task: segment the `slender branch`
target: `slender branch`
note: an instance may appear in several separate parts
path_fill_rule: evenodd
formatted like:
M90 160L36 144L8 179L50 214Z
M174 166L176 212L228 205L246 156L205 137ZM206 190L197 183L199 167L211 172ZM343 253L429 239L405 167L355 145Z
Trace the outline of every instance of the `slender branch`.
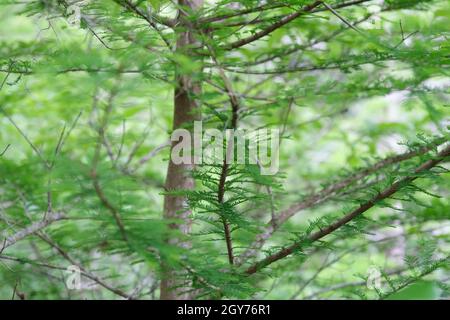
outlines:
M98 178L95 172L94 171L91 175L91 176L93 180L93 185L96 193L101 202L111 213L120 231L122 238L124 241L128 241L128 238L125 229L125 227L120 216L120 214L118 210L111 203L106 196L103 191L98 180Z
M53 158L49 165L47 169L48 173L47 188L47 211L44 215L44 221L46 218L46 214L53 212L53 196L51 188L52 180L52 171L56 164L57 158L61 151L66 141L77 124L83 112L80 112L76 117L74 121L66 134L66 125L64 125L62 130L55 148Z
M4 155L10 147L11 145L12 144L7 144L3 151L1 152L0 153L0 157Z
M438 138L433 142L416 150L412 150L405 153L383 159L379 161L372 166L361 170L356 173L328 186L318 193L316 194L312 194L299 203L293 205L287 209L280 212L280 214L275 219L274 223L278 225L282 224L299 211L313 206L326 200L329 196L370 175L382 169L397 163L402 162L421 155L425 154L434 149L445 142L442 138Z
M237 129L237 125L239 108L239 101L237 96L233 88L230 80L225 73L225 71L220 67L220 63L218 61L213 47L209 45L206 40L206 45L209 51L213 61L219 69L219 73L221 78L224 83L227 95L228 95L232 109L232 116L231 120L230 127L235 130ZM223 205L224 200L225 188L226 180L229 168L228 150L233 147L233 141L228 141L225 159L224 159L220 176L218 188L218 201L220 205ZM222 220L227 248L227 251L229 262L232 266L234 264L234 260L233 247L229 222L227 221L226 217L222 216Z
M104 40L99 36L95 30L99 23L90 16L85 14L81 13L80 19L86 24L88 29L99 42L109 50L118 50L124 48L117 48L119 49L112 48L106 44ZM119 35L124 39L131 42L136 43L136 37L129 33ZM107 24L103 24L101 27L110 32L114 34L116 32ZM66 10L69 5L68 1L61 0L59 1ZM145 46L146 49L153 52L162 53L157 50L149 46Z
M365 242L362 244L357 246L343 252L334 259L329 262L327 258L319 269L299 288L295 294L291 296L291 299L295 299L303 292L305 288L313 282L319 275L322 271L328 268L333 264L339 261L348 254L357 252L362 249L367 247L370 244ZM380 239L375 240L371 240L372 244L380 244L394 240L398 239L400 237L405 237L411 234L411 233L404 232L394 235L387 236ZM416 226L412 229L416 230L412 233L419 233L422 234L427 233L431 233L440 230L445 229L445 224L443 227L433 228L418 231L414 228L418 227ZM409 270L407 268L401 270L401 272ZM393 272L387 272L387 274L393 274ZM363 282L361 285L365 284L367 282ZM310 299L311 295L309 297L305 299ZM321 293L320 291L317 292Z
M351 29L359 33L360 34L362 34L362 32L350 23L342 16L332 7L326 3L327 2L322 1L323 6L325 6L330 12L341 20L345 24Z
M49 269L63 271L67 271L67 268L51 264L32 261L27 259L20 258L7 255L0 255L0 259L16 262L23 264L30 264L30 265ZM106 289L118 295L127 299L130 297L127 294L118 289L112 287L108 285L101 280L97 277L88 272L84 271L80 268L80 274L85 277L97 283Z
M267 17L260 18L258 17L254 19L248 20L241 20L226 22L218 23L217 25L213 24L209 28L213 30L219 29L225 27L239 27L258 24L276 21L281 19L284 15L275 15ZM359 1L354 1L333 5L335 6L330 6L333 10L350 6L367 2L372 0L361 0ZM318 7L315 9L309 12L314 13L326 11L322 8ZM287 7L287 5L280 4L279 6L275 5L271 9L275 9L283 7ZM234 17L234 13L232 16L229 15L229 17Z
M258 251L264 244L279 228L285 222L300 211L314 207L322 203L341 191L358 181L384 168L397 163L405 161L428 152L445 142L444 138L439 138L431 143L416 150L412 150L402 154L386 158L367 168L361 170L326 187L320 191L312 193L300 201L283 210L277 215L272 218L263 229L255 238L255 240L246 251L237 258L237 264L240 264L251 257L256 255Z
M3 80L0 85L0 90L2 90L4 85L7 81L11 73L9 72L7 72L7 74ZM14 63L11 63L12 66Z
M16 294L18 283L18 281L16 281L16 282L13 289L13 293L11 299L12 300L14 300Z
M88 270L79 263L72 258L69 254L56 243L46 235L42 233L38 233L38 235L41 239L52 247L66 260L73 265L77 266L81 270L80 274L85 277L93 281L101 286L117 295L122 297L126 299L130 299L129 295L121 290L113 287L105 282L100 278ZM43 267L56 270L67 271L67 268L44 263L37 262L25 259L10 256L0 255L0 259L4 259L21 263L26 263L40 267Z
M290 300L294 300L303 292L305 288L309 286L322 272L323 271L339 261L348 254L354 250L347 250L333 259L329 261L328 262L329 256L328 254L325 259L325 260L321 265L310 278L307 279L296 291L290 298Z
M311 300L321 294L346 288L363 286L367 285L367 281L356 281L352 282L348 282L336 284L315 292L303 298L303 300ZM390 276L397 275L401 274L409 270L407 269L409 268L403 268L401 269L397 269L389 271L388 270L385 274Z
M203 24L208 23L224 20L235 17L253 13L265 11L280 8L285 6L285 4L283 3L273 3L269 4L265 4L257 7L233 11L232 13L222 14L208 17L200 18L198 22L199 24Z
M368 2L373 0L351 0L353 1L344 2L331 6L329 6L333 9L339 9L356 5ZM325 10L329 10L329 9L325 7L326 8L317 8L312 11L313 13L327 11Z
M440 152L436 158L427 161L421 165L415 170L413 175L407 176L396 181L389 187L385 189L373 198L362 204L357 208L346 214L345 216L326 227L308 236L307 240L310 242L314 242L330 234L373 207L379 202L391 196L398 191L418 178L420 174L429 170L438 164L446 158L450 156L450 144ZM284 248L249 267L245 272L250 275L255 273L265 267L291 254L301 248L303 242L296 242L290 246Z
M0 110L9 121L16 129L19 133L25 140L37 155L43 163L47 169L49 166L49 162L45 159L40 150L39 150L25 133L7 113L2 109L4 108L0 108Z
M384 294L380 297L380 300L383 300L403 289L413 283L421 279L427 275L432 273L432 272L436 271L436 267L429 267L423 271L418 275L411 277L403 283L396 288L391 291L391 292ZM448 263L449 259L450 259L450 255L447 255L447 256L437 261L438 264L447 263Z
M110 50L115 50L109 46L98 34L94 29L95 28L97 24L93 21L91 17L88 16L81 13L80 17L81 21L85 23L87 27L87 28L98 41L106 48ZM66 1L62 0L58 1L61 3L66 10L70 5L71 4Z
M113 0L118 4L129 10L145 20L159 35L168 48L172 50L172 45L166 37L159 28L155 21L163 24L170 27L174 27L176 22L173 20L164 18L156 15L150 12L146 14L130 1L126 0Z
M248 68L244 70L235 68L223 67L228 71L235 73L259 75L277 75L285 73L307 72L311 71L343 69L349 69L359 67L363 65L374 64L382 62L380 61L392 60L396 60L399 58L393 55L389 55L391 56L386 56L382 59L378 57L374 57L369 59L369 57L365 57L365 60L355 62L351 60L347 59L339 61L336 61L322 65L308 65L292 67L284 67L276 69L275 68L266 70L251 70Z
M51 73L55 73L60 74L73 72L104 73L112 73L131 74L135 74L142 73L146 70L134 69L113 69L82 67L74 67L60 70L50 71L40 71L41 74L46 72ZM27 69L23 69L21 70L16 68L14 69L0 69L0 72L15 74L31 75L35 73L33 70Z
M336 37L349 29L346 27L342 27L337 30L320 38L318 38L311 42L306 44L296 45L289 49L285 51L278 53L274 54L270 56L253 61L245 61L245 66L253 66L265 63L273 60L277 58L285 57L300 50L303 50L311 47L316 44L323 42L329 41ZM368 20L368 19L374 15L371 13L366 15L352 24L354 27L359 24ZM380 11L389 11L385 9Z
M61 220L66 219L65 213L57 212L52 214L47 215L46 219L38 222L36 222L29 226L17 232L12 235L7 237L3 242L2 246L0 249L0 253L10 246L14 245L14 244L30 235L34 234L37 232L42 230L57 221Z
M145 13L129 0L113 0L118 4L134 13L146 21L154 28L158 30L156 24L157 23L173 28L176 24L176 20L165 17L158 15L155 13L151 12Z
M266 36L285 25L294 20L302 15L311 11L315 8L321 4L321 1L316 1L311 4L306 6L300 10L294 13L288 15L282 18L277 22L250 36L234 42L230 44L226 45L224 49L229 50L235 49L243 46L261 38Z
M104 116L98 130L98 139L92 163L92 168L90 174L93 184L94 189L98 197L103 205L109 210L113 217L117 226L118 226L122 239L127 242L128 238L125 229L125 227L121 219L119 211L115 207L109 200L103 191L99 179L97 169L100 158L101 147L104 141L105 133L108 122L109 116L112 111L114 99L117 93L117 87L111 90L108 100ZM94 101L95 103L95 96Z
M226 242L228 259L230 264L232 265L234 264L234 260L233 247L232 243L230 227L229 223L226 218L222 216L221 218L224 230L224 233ZM225 191L225 185L227 173L228 166L229 165L224 162L221 173L220 177L218 193L218 201L222 206L223 202L223 199Z
M168 140L150 151L146 155L139 159L138 166L142 166L143 165L158 154L164 149L170 147L171 144L169 140Z
M225 50L230 50L238 48L243 46L268 35L274 31L280 28L301 16L307 13L314 13L324 11L324 9L318 8L324 2L320 1L315 1L315 2L302 8L301 10L297 11L279 19L278 21L271 25L259 31L248 37L236 41L229 44L224 47ZM333 9L338 9L355 5L370 1L372 0L356 0L342 3L325 9L326 10L334 10L331 12L337 12Z

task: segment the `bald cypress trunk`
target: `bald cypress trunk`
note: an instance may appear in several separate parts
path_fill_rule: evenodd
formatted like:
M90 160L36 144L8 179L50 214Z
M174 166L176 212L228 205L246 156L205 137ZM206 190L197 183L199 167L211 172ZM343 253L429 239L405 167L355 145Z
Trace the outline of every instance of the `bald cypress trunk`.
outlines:
M173 128L174 130L200 119L200 106L194 97L201 92L201 84L193 74L182 74L177 69L176 76L176 86L174 90L174 105ZM177 44L176 51L181 54L191 56L192 48L198 42L193 31L186 22L188 14L200 8L203 4L203 0L179 0L178 2L182 9L179 10L179 20L181 27L176 30L177 34ZM176 270L163 263L163 277L160 288L160 298L165 300L182 299L190 299L189 294L183 292L189 289L190 283L183 278L184 270ZM167 219L179 219L183 222L171 224L171 228L177 229L184 234L189 234L191 229L191 220L190 216L191 212L187 208L186 197L180 196L166 195L164 199L164 217ZM169 162L165 186L167 191L194 189L194 182L189 173L194 166L185 164L174 164L171 160ZM189 247L190 244L176 239L169 239L170 243L184 247ZM172 142L172 149L176 142Z

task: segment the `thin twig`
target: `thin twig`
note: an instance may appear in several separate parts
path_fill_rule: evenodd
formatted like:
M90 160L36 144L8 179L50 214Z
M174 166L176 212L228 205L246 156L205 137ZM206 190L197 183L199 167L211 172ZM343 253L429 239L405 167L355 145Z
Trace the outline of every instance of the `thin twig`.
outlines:
M217 59L215 51L212 46L208 42L209 39L206 39L206 45L209 51L213 61L218 68L220 76L224 84L232 109L232 113L230 125L230 128L236 130L237 128L238 114L240 106L238 98L233 88L230 80L225 73ZM226 147L226 156L223 162L219 182L217 199L220 205L223 205L224 199L226 180L229 168L229 158L228 160L229 149L233 147L233 142L231 138ZM233 247L231 235L230 225L226 216L221 216L226 243L229 263L233 266L234 260Z
M304 14L309 12L321 4L321 1L316 1L311 4L306 6L300 10L294 13L288 15L282 18L275 23L248 37L236 41L229 44L223 48L227 50L230 50L238 48L255 41L268 35L274 31L278 29L292 21Z
M106 127L107 127L110 114L112 111L114 99L117 93L117 87L111 90L108 100L104 116L98 129L98 139L97 144L95 150L94 157L92 161L92 166L90 175L92 179L93 186L96 193L102 204L109 210L113 217L115 222L119 229L122 239L127 242L128 241L128 237L126 233L125 227L121 219L119 211L115 207L109 200L103 191L99 179L97 169L100 159L101 146L104 145ZM94 96L94 106L96 101Z
M342 16L332 7L326 3L327 2L322 1L322 4L333 14L337 17L343 22L351 29L357 32L362 35L363 35L363 33L353 25L350 23Z
M49 167L49 163L48 162L43 156L41 152L33 143L28 137L20 128L15 122L6 112L3 108L0 108L0 110L5 116L9 121L16 129L25 140L31 147L33 150L38 156L47 168Z
M36 222L29 226L9 236L5 239L0 253L10 246L14 245L14 244L30 235L34 234L39 231L40 231L49 226L55 222L66 219L65 213L57 212L52 214L48 215L46 219L41 221Z
M0 157L4 155L7 151L11 145L12 144L7 144L7 145L4 150L0 153Z

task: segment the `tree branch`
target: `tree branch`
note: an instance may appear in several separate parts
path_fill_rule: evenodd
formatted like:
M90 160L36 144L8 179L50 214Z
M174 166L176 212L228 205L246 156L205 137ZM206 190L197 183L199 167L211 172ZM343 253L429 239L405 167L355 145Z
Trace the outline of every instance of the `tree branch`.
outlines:
M313 41L309 43L305 44L295 45L291 48L287 49L286 51L274 54L270 56L252 61L245 61L242 66L253 66L265 63L269 61L273 61L274 59L279 58L285 57L293 53L309 48L318 43L323 42L329 41L336 37L349 29L345 27L341 27L341 28L335 31L330 34L328 34L323 37L317 38ZM354 22L353 25L354 26L366 21L375 14L369 13L362 18ZM386 9L381 11L387 11Z
M100 158L101 147L104 141L106 128L108 124L109 117L113 107L113 103L118 91L117 84L110 92L104 116L98 129L98 139L95 150L94 157L92 161L92 168L90 174L93 184L94 189L100 201L111 213L120 232L122 239L127 242L128 238L125 229L125 227L121 219L119 211L115 207L108 199L102 189L100 183L97 170L98 165ZM94 105L95 103L95 96L94 98Z
M224 83L227 95L228 95L232 109L232 115L231 119L230 128L236 130L237 126L239 107L239 101L237 96L233 88L230 80L225 73L225 72L218 61L213 47L209 45L207 41L205 41L207 47L210 53L212 59L214 63L219 69L219 73L221 78ZM219 181L218 192L218 201L220 205L223 205L224 199L226 179L227 177L229 167L228 156L228 150L233 147L233 142L230 140L227 145L226 156L223 162ZM226 217L222 216L222 220L227 248L227 251L229 262L232 266L234 263L234 258L233 249L230 226L228 221L227 221Z
M324 9L318 8L317 7L324 3L321 1L316 1L311 4L304 7L300 10L290 14L280 19L275 23L259 31L250 36L227 45L223 48L226 50L230 50L238 48L243 46L268 35L274 31L278 29L299 17L307 13L313 13L317 12L324 11ZM325 10L332 10L346 7L367 2L372 0L356 0L342 3L331 7L326 8Z
M201 24L209 23L223 20L235 17L253 13L265 11L278 8L283 7L286 5L282 3L278 3L272 4L274 3L270 4L266 4L253 8L251 8L240 10L235 11L231 13L216 15L217 16L206 17L199 19L198 23Z
M333 232L373 207L380 201L388 198L398 191L418 178L420 173L427 171L434 167L446 158L450 156L450 144L440 152L436 158L427 161L421 165L415 170L413 175L407 176L396 181L389 187L385 189L373 198L362 204L357 208L350 212L340 219L331 224L327 227L320 230L310 235L307 240L311 242L314 242ZM248 268L245 272L249 275L253 274L265 267L291 254L301 248L303 242L296 242L290 246L286 247L258 262Z
M7 144L3 151L1 152L0 153L0 157L4 155L10 147L11 145L12 144Z
M151 26L159 31L156 27L157 27L155 23L155 22L166 26L172 28L176 25L176 20L164 17L161 16L151 12L146 13L142 12L139 8L130 1L128 0L114 0L116 3L134 13L140 17L148 22Z
M255 241L251 244L249 248L236 259L238 265L251 257L256 255L258 251L264 244L279 228L285 222L300 211L314 207L322 203L335 194L356 182L384 168L397 163L408 160L412 158L426 153L445 142L445 138L439 138L431 143L416 150L409 151L405 153L380 160L372 166L361 170L341 180L329 185L320 191L310 194L300 201L283 210L271 219L259 234L255 237Z
M321 4L321 1L315 1L314 3L306 6L302 9L294 13L288 15L281 19L277 22L250 36L246 38L239 40L227 45L224 49L229 50L235 49L243 46L261 38L266 36L304 14L309 12Z
M175 20L173 20L161 17L149 12L148 14L143 12L135 5L131 1L125 0L113 0L118 4L142 18L158 33L160 37L169 49L173 49L170 42L162 32L157 25L155 21L170 27L174 27L176 23Z
M0 253L10 246L14 245L14 244L30 235L34 234L39 231L43 230L43 229L57 221L61 220L66 219L65 214L60 212L47 215L46 219L38 222L36 222L29 226L23 229L8 237L4 240L2 245L0 249Z

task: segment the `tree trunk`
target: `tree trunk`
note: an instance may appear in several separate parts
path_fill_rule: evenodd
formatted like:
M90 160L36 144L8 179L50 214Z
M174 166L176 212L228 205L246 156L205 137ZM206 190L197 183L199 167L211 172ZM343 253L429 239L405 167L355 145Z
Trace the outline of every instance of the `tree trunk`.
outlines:
M195 99L195 95L199 94L201 90L201 83L195 80L194 75L176 73L176 86L174 92L174 105L173 128L174 130L181 127L185 124L193 124L194 121L200 119L200 107L198 103ZM178 31L176 52L192 57L191 52L194 45L198 43L193 32L186 24L186 15L190 12L195 11L203 5L203 0L179 0L178 2L181 7L179 11L179 17L182 27ZM183 299L190 299L189 293L183 293L188 290L191 284L182 279L184 272L179 270L175 270L163 263L163 277L161 281L160 292L160 299L168 300ZM183 223L173 224L170 227L178 230L184 234L189 234L191 229L191 224L190 211L186 209L187 205L185 197L181 196L166 195L164 199L164 218L169 219L181 219ZM194 189L194 182L188 173L193 167L193 165L181 164L177 165L170 161L169 162L165 185L166 191L170 191L182 189ZM185 247L189 246L187 242L182 242L177 239L170 239L169 242L173 244ZM172 142L172 149L176 142Z

